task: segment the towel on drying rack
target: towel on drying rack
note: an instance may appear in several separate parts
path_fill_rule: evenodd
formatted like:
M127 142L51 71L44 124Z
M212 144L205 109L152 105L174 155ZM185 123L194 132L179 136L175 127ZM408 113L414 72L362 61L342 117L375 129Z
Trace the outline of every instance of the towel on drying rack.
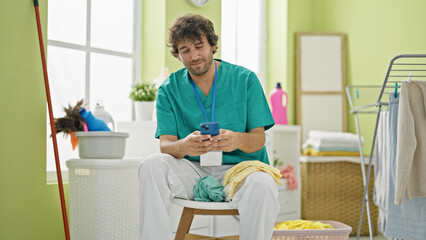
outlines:
M389 95L389 146L389 158L383 160L385 161L389 161L389 168L384 170L387 171L388 183L385 185L386 189L387 204L386 208L380 207L379 223L379 227L383 234L389 239L397 239L424 240L426 235L426 197L407 200L405 197L400 207L394 204L395 196L395 177L397 169L396 168L396 149L398 138L397 133L399 97L395 98L393 93ZM378 138L378 142L384 139L382 138Z
M419 81L411 80L410 84L404 80L401 87L399 107L397 135L398 136L396 173L395 192L395 204L400 205L405 193L408 200L420 197L426 197L426 164L426 81Z

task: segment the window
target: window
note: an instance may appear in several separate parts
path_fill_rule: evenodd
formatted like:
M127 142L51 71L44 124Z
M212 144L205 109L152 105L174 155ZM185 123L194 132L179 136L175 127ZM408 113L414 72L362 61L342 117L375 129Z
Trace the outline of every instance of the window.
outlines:
M266 37L265 2L262 0L222 0L222 22L221 45L221 58L226 61L243 66L255 72L259 78L264 87L266 84L266 68L264 65L266 58Z
M113 117L115 122L122 121L130 121L132 116L132 103L128 96L133 83L140 80L141 70L141 0L123 0L119 1L107 0L76 0L71 2L63 0L49 1L48 9L47 56L49 79L54 117L56 118L65 116L63 108L69 105L74 106L78 100L84 99L85 107L91 110L100 99L106 109ZM59 155L61 162L61 171L67 171L65 161L71 158L78 158L78 150L72 151L70 139L61 133L57 135ZM56 177L56 170L49 123L47 121L47 163L48 181L54 181Z

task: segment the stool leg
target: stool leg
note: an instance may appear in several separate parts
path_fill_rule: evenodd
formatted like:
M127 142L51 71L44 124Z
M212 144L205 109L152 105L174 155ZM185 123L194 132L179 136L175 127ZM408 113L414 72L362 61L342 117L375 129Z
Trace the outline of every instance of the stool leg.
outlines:
M239 240L239 235L237 235L233 236L221 237L215 238L218 240Z
M175 237L175 240L184 240L186 236L186 235L189 231L193 218L194 217L193 214L194 209L184 207L180 220Z

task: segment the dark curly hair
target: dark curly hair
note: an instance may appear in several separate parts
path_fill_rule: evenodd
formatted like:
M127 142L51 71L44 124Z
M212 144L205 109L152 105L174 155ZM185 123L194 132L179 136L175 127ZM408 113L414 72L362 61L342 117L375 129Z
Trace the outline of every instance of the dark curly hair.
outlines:
M174 23L169 29L169 35L168 46L172 48L170 51L174 57L178 58L178 51L177 46L181 41L189 39L190 40L201 40L203 33L211 46L216 46L216 49L212 50L214 54L217 49L217 45L218 37L215 33L213 23L208 19L200 15L188 14L184 16L177 19Z

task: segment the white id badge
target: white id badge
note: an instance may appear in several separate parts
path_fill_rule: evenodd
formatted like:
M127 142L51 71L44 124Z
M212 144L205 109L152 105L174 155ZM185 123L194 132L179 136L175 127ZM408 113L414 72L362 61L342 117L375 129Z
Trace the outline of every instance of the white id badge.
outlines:
M200 156L200 166L218 166L222 165L222 156L223 152L221 151L212 151L210 152L209 152Z

